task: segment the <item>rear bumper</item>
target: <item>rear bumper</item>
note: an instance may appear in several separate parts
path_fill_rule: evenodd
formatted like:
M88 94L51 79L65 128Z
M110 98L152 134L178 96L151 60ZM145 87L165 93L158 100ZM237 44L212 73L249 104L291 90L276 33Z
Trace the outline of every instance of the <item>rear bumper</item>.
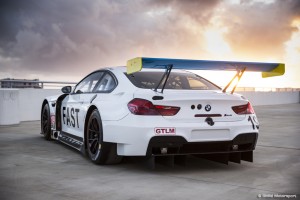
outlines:
M256 133L244 133L237 136L231 141L221 141L199 142L187 142L183 137L179 136L169 136L161 137L157 136L152 138L149 142L147 153L148 156L152 155L156 156L163 155L175 155L198 154L210 154L229 153L246 152L253 151L256 145L258 134Z
M215 122L213 126L208 125L206 122L189 123L183 122L172 122L158 116L147 117L143 116L128 115L128 116L118 121L103 121L103 139L105 142L116 143L118 155L127 156L136 156L157 155L161 152L160 148L168 148L167 155L198 154L225 152L230 152L253 151L258 135L258 122L255 127L246 117L243 121L233 122ZM158 134L155 130L162 127L167 127L174 128L174 133L168 134ZM237 150L231 149L233 145L239 145Z

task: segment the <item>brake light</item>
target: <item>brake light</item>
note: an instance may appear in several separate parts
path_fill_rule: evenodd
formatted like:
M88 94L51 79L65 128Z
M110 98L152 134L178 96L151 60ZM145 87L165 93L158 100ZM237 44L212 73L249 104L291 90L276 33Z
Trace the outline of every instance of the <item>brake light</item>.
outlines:
M132 114L139 115L156 115L169 116L173 116L177 114L180 109L179 107L168 106L158 105L153 105L152 102L144 99L135 98L128 103L128 108Z
M247 114L253 114L255 113L253 108L251 104L250 103L249 101L248 103L244 105L234 106L232 108L235 113L240 115Z

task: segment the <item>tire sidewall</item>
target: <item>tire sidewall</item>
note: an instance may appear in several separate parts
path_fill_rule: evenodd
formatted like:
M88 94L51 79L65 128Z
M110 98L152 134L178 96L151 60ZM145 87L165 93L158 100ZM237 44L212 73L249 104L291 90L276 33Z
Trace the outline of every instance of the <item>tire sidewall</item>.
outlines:
M87 150L89 157L92 161L93 162L99 164L103 164L105 161L105 156L103 150L104 146L103 145L103 134L102 123L100 115L98 111L99 110L94 110L89 117L89 119L87 125L87 131L89 127L93 119L96 119L98 123L99 128L99 132L98 139L100 146L101 144L101 149L97 148L97 152L95 154L91 153L90 149L89 148L88 140L89 136L88 135L89 133L87 132Z
M42 111L41 127L41 130L43 135L46 140L50 140L51 138L51 131L50 112L49 105L47 104L45 104ZM43 129L43 117L45 110L47 113L47 117L48 125L47 123L48 129L49 130L45 133Z

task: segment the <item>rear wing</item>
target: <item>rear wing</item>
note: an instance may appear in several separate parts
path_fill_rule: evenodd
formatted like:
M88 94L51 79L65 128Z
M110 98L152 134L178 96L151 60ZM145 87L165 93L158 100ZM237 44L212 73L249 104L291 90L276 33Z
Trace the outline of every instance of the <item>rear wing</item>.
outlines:
M285 72L285 64L281 63L272 63L250 62L224 61L197 60L178 59L158 58L154 58L138 57L127 61L127 73L130 74L137 72L144 68L166 69L168 65L169 67L171 64L173 69L197 70L217 70L236 71L240 71L246 68L246 71L258 72L262 72L262 76L263 78L283 75Z
M142 70L142 68L165 69L166 72L162 79L164 80L165 75L167 77L164 82L166 82L172 69L197 70L216 70L237 71L237 74L235 76L223 90L224 93L235 78L238 78L238 82L245 71L262 72L262 78L284 75L285 71L285 64L281 63L272 63L250 62L228 61L197 60L179 59L158 58L154 58L138 57L127 61L127 74L131 74ZM156 90L162 82L161 80L160 84L154 89ZM233 93L236 86L235 86L232 92ZM163 92L164 86L163 88L161 92Z

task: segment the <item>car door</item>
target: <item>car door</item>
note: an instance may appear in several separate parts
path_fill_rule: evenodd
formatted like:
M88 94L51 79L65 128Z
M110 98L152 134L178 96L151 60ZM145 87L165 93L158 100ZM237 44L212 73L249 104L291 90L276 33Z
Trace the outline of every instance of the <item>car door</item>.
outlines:
M98 71L93 73L92 73L79 82L72 93L66 97L62 103L61 109L62 129L63 132L81 138L80 141L84 136L84 129L85 117L92 100L98 95L93 91L96 85L97 86L99 81L104 74L104 71Z

